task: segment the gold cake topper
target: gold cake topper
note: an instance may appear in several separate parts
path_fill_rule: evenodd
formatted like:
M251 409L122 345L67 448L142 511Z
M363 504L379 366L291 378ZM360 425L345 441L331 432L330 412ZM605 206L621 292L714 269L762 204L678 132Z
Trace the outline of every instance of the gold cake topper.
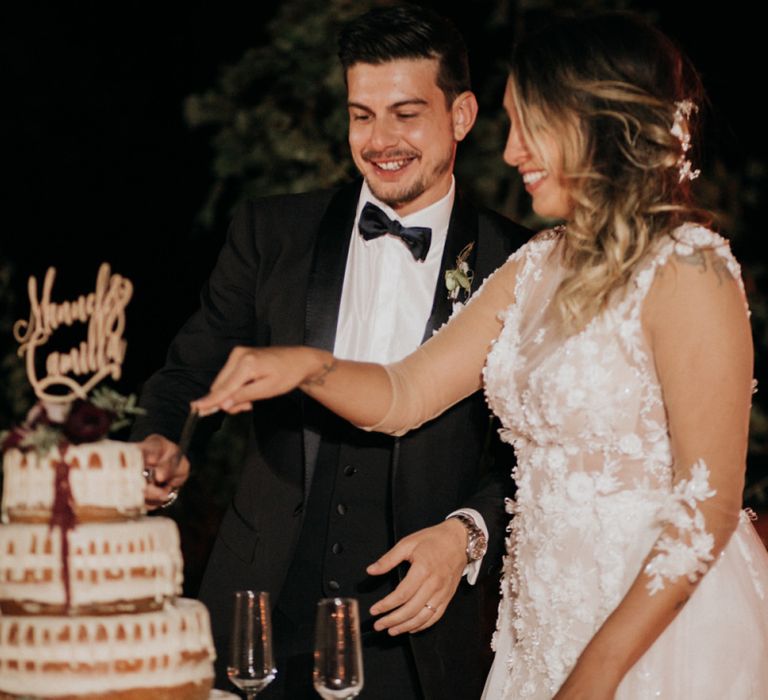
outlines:
M127 344L123 337L125 326L125 309L133 294L133 285L126 277L111 273L110 265L104 262L98 270L95 291L78 297L74 301L54 302L50 299L57 270L52 266L47 270L39 296L37 279L32 275L28 282L28 294L31 306L29 320L17 320L12 331L19 345L18 356L26 355L26 370L29 381L39 399L56 403L65 403L77 398L86 398L90 390L103 379L110 375L117 381L120 377ZM87 338L67 352L50 351L45 359L45 374L38 377L38 350L44 347L54 332L61 326L71 326L78 322L87 324ZM52 387L63 387L65 393L48 393Z

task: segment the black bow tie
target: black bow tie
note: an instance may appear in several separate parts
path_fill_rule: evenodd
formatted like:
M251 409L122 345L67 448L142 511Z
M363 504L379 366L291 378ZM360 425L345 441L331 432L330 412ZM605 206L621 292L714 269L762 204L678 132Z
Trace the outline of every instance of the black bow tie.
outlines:
M361 234L365 240L371 240L386 234L390 234L401 238L417 261L425 261L431 242L431 228L421 227L404 227L398 222L391 219L378 207L368 201L361 212L358 226Z

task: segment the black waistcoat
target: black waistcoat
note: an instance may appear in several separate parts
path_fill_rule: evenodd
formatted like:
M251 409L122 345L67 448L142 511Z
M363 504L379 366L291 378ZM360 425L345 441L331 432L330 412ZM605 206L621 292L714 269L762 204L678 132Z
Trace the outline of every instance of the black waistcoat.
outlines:
M320 597L353 597L359 600L363 635L371 634L371 622L368 608L398 585L395 574L373 577L366 575L365 568L394 544L391 502L391 464L394 439L383 435L366 433L340 424L338 429L326 434L320 445L310 496L306 501L303 526L286 581L278 601L280 610L297 625L311 627L316 603Z

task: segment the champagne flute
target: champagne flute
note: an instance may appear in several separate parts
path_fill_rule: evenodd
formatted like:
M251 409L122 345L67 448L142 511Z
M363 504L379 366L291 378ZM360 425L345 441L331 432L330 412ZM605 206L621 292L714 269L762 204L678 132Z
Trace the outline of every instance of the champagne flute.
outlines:
M227 674L231 682L246 693L247 700L251 700L273 680L277 672L274 660L272 642L271 617L268 592L247 590L235 592L232 640L230 654L230 663L227 669Z
M316 623L313 680L314 688L324 700L346 700L357 697L363 687L363 670L358 605L356 599L346 598L323 599L318 602Z

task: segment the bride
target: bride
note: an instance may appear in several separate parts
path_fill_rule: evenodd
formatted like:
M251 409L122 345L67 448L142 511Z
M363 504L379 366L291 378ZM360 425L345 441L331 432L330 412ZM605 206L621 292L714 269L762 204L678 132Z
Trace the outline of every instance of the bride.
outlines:
M538 235L511 257L436 336L404 361L388 367L337 360L326 352L308 348L236 348L205 398L195 403L202 412L248 410L252 401L299 388L356 424L397 435L415 428L483 385L490 406L503 422L502 438L515 446L517 495L507 506L511 517L493 666L484 691L487 698L615 698L768 698L768 557L741 506L752 382L752 345L740 269L726 243L689 204L689 184L697 174L688 158L700 93L697 76L668 38L635 19L612 15L559 22L516 47L504 102L511 124L504 158L520 172L537 214L568 222ZM396 546L377 563L377 574L403 559Z

